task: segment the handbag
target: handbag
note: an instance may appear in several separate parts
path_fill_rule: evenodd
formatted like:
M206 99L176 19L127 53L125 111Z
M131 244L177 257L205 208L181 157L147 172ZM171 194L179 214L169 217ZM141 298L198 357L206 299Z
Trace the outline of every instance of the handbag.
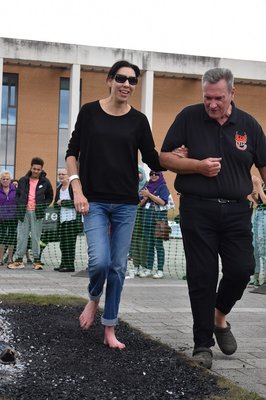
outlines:
M168 225L168 221L164 219L156 219L155 222L155 238L157 239L161 239L165 241L169 240L170 238L171 227Z

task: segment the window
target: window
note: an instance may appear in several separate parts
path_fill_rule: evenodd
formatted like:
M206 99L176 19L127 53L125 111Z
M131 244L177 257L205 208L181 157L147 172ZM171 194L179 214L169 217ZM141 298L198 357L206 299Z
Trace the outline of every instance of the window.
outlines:
M69 105L69 86L70 82L69 78L60 78L60 85L59 108L59 121L58 144L58 168L65 167L65 155L69 138L68 129Z
M18 74L3 73L2 98L1 123L0 150L0 169L6 169L10 171L13 177L14 175L15 153L16 134L17 114L18 83Z
M69 140L68 120L69 118L69 96L70 78L60 78L60 85L59 108L59 121L58 144L58 168L65 168L65 155L67 148ZM81 86L80 88L80 94L81 92Z
M61 78L60 83L60 96L59 117L59 129L68 129L68 125L69 105L69 85L70 83L69 78Z

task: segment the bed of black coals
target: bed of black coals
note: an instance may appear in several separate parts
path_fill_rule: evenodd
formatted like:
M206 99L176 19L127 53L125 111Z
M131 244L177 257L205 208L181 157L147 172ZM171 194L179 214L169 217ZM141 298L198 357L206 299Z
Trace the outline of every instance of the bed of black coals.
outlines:
M0 399L46 400L55 399L83 400L87 399L96 400L144 400L153 399L166 400L179 399L194 400L209 399L214 395L223 397L225 390L218 387L216 377L204 370L193 365L183 356L172 349L156 341L152 340L122 321L121 320L116 330L118 339L126 343L126 349L121 351L108 348L103 345L103 331L98 314L94 324L87 333L79 329L78 318L83 306L62 306L52 305L44 306L9 303L4 300L0 305L4 313L5 319L10 325L12 333L11 343L17 351L17 364L10 366L0 366Z

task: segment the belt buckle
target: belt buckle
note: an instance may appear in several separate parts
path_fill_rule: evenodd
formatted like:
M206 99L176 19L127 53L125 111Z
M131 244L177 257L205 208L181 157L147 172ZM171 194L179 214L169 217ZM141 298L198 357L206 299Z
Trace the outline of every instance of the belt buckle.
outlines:
M229 203L229 200L223 199L224 198L219 198L217 199L220 204L224 204Z

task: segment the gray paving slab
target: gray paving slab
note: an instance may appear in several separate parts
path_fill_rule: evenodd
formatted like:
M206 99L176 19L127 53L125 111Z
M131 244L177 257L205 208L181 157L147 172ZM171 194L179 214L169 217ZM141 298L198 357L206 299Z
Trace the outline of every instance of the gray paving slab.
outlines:
M126 279L121 301L120 318L127 322L132 326L184 353L190 357L193 348L192 333L192 319L186 281L177 279L177 275L173 278L169 277L158 281L150 278L140 279L141 278ZM213 347L214 355L212 372L225 377L245 388L255 392L266 398L266 296L262 294L251 293L251 289L247 288L241 301L237 303L229 318L238 341L238 351L232 356L224 356L217 347ZM43 271L35 271L29 266L22 270L13 271L0 266L0 294L15 293L60 294L81 296L87 299L87 286L88 282L84 268L77 268L80 274L64 274L53 271L53 267L47 268ZM100 304L103 304L104 297Z

